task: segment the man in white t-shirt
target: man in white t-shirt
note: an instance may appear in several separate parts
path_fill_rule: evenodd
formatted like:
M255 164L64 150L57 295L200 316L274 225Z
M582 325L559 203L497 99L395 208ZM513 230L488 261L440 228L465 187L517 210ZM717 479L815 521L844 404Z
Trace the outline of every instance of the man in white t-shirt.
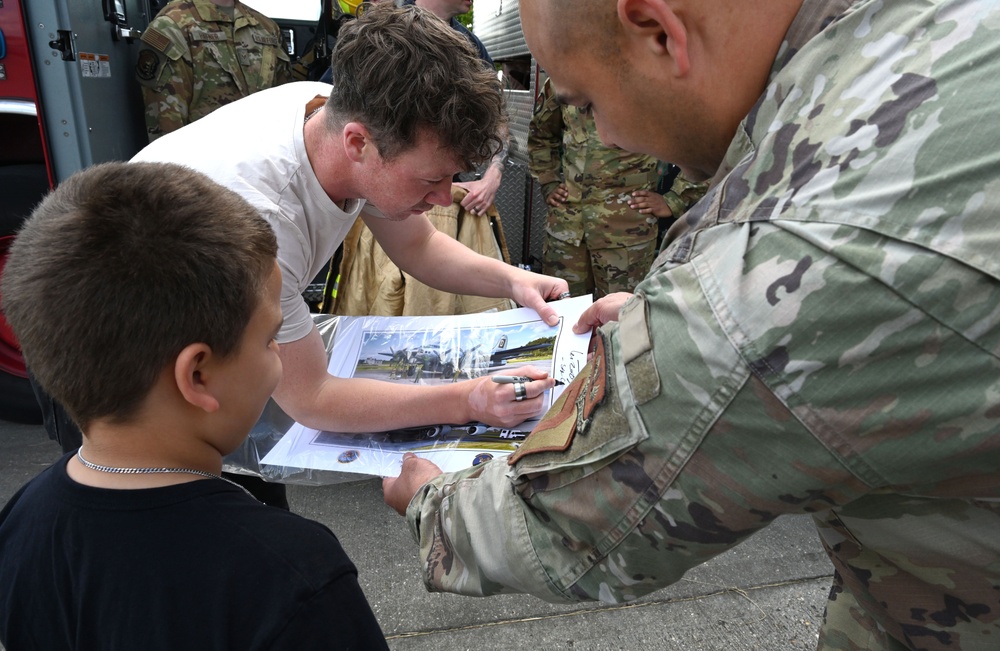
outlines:
M543 409L542 393L555 384L545 373L527 369L524 374L537 379L525 385L526 397L516 401L513 386L490 383L488 378L439 386L401 386L372 380L335 378L327 373L324 346L300 294L335 252L359 214L396 265L432 287L455 293L510 298L554 324L557 316L545 303L567 291L566 281L532 273L476 253L433 228L422 213L434 205L451 205L451 176L490 158L502 145L496 135L505 120L498 80L484 68L467 40L429 12L380 3L341 30L333 59L335 86L314 82L290 83L246 97L150 144L132 160L178 162L195 168L242 195L272 224L278 237L284 323L277 337L285 373L273 396L286 413L307 427L348 432L376 431L424 424L481 421L500 426L513 426Z

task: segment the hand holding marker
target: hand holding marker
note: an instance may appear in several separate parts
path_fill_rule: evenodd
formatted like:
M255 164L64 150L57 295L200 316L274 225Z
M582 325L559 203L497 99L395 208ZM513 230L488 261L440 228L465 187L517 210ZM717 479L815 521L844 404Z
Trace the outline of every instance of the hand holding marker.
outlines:
M525 376L492 375L491 377L493 382L501 384L526 383L533 381L535 379ZM566 383L557 379L555 381L556 386L560 386Z

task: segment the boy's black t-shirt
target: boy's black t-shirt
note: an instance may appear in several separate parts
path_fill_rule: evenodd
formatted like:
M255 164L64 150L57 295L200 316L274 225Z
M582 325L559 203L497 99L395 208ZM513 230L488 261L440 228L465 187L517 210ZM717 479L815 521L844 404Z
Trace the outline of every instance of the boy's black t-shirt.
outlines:
M22 488L0 512L0 640L7 649L134 651L160 649L387 649L381 630L357 582L357 571L332 532L321 524L255 501L241 490L221 480L207 479L157 489L113 490L81 486L66 475L67 455Z

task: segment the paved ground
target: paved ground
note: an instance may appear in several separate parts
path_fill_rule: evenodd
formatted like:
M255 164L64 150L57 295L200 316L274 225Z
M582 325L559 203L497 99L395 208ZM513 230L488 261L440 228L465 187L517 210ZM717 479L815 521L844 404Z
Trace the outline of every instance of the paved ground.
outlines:
M337 485L290 487L289 498L294 512L326 524L336 533L359 568L361 582L393 650L522 649L526 648L587 650L662 649L720 651L814 649L832 570L809 521L801 517L785 517L745 544L688 573L681 582L627 606L590 605L552 605L532 597L511 595L481 599L427 593L419 577L415 547L403 520L383 504L378 479ZM0 422L0 507L21 485L61 455L56 444L48 440L42 428Z

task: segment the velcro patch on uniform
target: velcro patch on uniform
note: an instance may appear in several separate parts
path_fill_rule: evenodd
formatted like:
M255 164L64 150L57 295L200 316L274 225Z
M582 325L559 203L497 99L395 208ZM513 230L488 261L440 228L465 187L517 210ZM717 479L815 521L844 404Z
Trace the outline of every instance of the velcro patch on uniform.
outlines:
M637 405L643 405L659 395L660 391L660 379L652 352L647 352L627 365L626 370L633 393L633 399Z
M661 384L653 353L645 299L640 295L636 295L621 308L619 315L619 339L621 343L621 353L633 397L637 405L645 404L660 394Z
M160 58L154 50L144 48L140 52L137 59L136 68L136 74L139 80L144 81L150 81L154 79L160 63Z
M263 45L276 46L280 45L280 41L277 37L269 35L254 33L252 37L255 42Z
M140 40L155 49L165 54L171 43L170 38L153 27L148 27L143 33Z
M598 333L595 339L595 347L590 365L590 372L587 378L583 394L582 407L580 411L580 418L581 424L589 419L595 407L603 401L606 393L607 377L606 358L604 337Z
M576 431L577 415L577 399L583 388L588 376L586 365L583 370L561 395L531 433L526 438L515 452L508 457L507 461L510 466L526 455L540 452L563 451L567 449L572 441Z
M222 42L227 40L226 32L220 31L211 31L195 28L190 32L192 42L193 41Z
M627 364L652 349L652 345L646 320L646 303L643 296L636 294L622 306L619 315L621 348L622 362Z

